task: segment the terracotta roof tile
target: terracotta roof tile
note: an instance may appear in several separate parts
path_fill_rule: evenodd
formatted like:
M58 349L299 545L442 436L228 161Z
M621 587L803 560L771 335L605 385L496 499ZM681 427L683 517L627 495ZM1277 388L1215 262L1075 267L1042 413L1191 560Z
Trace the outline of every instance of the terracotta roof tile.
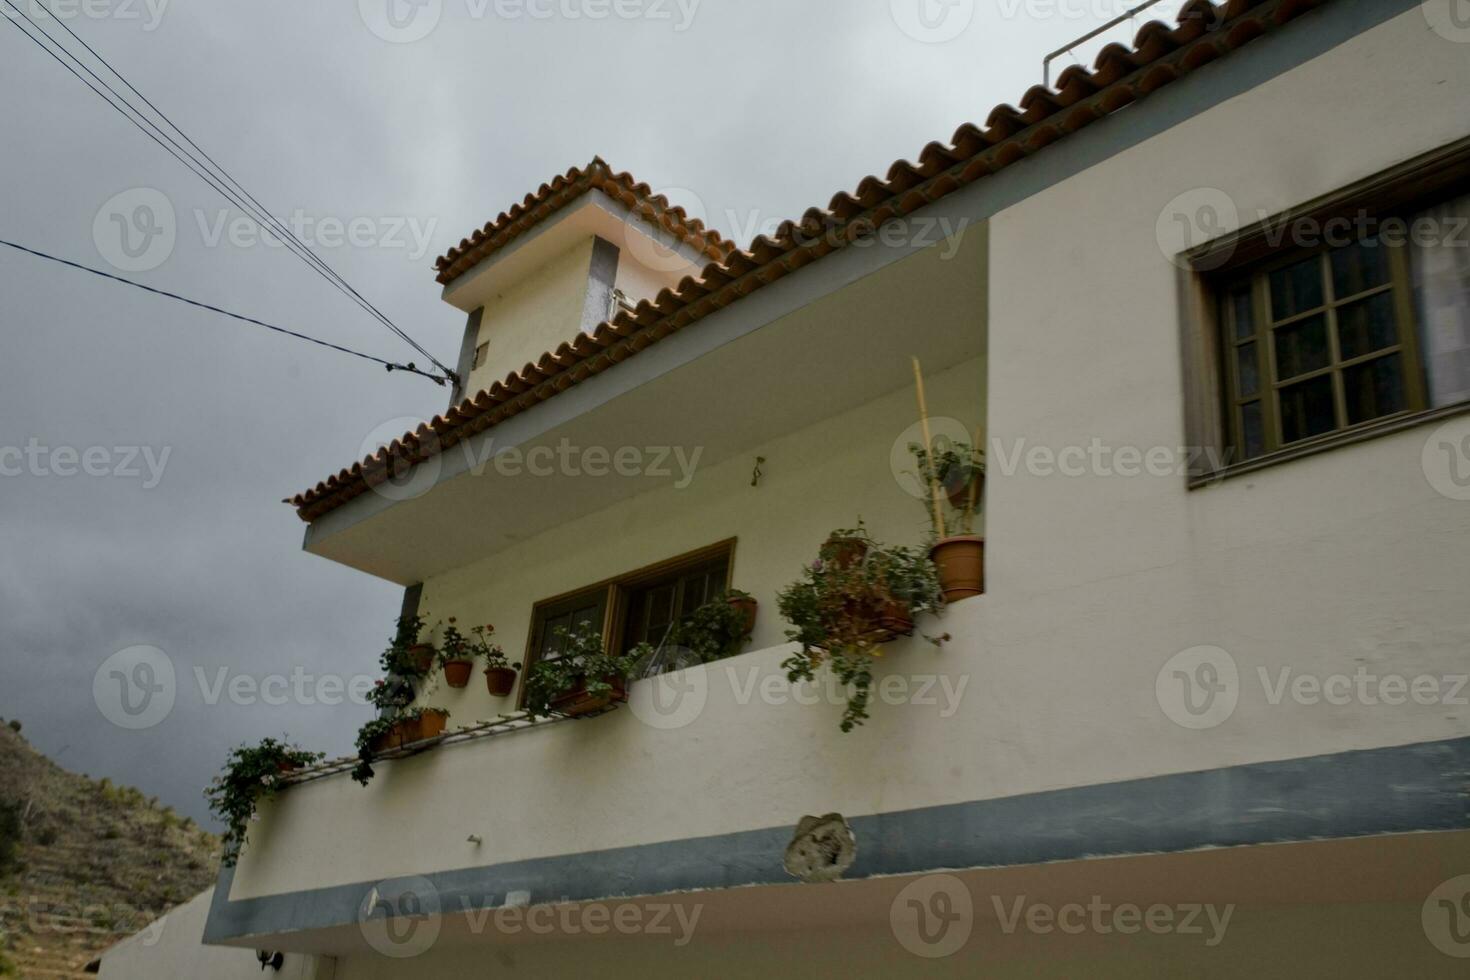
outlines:
M439 260L440 282L447 282L574 197L595 185L640 213L655 215L660 226L703 242L701 249L714 260L700 274L598 326L591 335L511 374L366 459L288 500L304 521L311 522L383 482L389 472L400 472L610 367L660 339L838 249L886 221L900 217L1026 157L1324 3L1329 0L1192 0L1181 12L1176 26L1153 20L1138 31L1132 48L1111 43L1098 54L1092 70L1073 65L1060 73L1055 90L1035 86L1020 99L1020 108L1002 104L990 112L984 129L968 123L958 128L949 145L931 143L920 152L917 164L897 160L883 178L868 175L851 193L839 192L825 209L813 208L798 223L784 222L773 237L760 236L741 252L624 174L612 175L601 161L556 179ZM831 230L837 234L801 234L801 226Z
M674 206L662 195L655 195L647 184L638 182L626 172L615 173L599 156L584 168L574 168L558 176L488 223L436 260L437 282L446 285L592 190L599 190L628 208L630 212L649 224L672 234L711 261L720 261L737 249L735 245L678 206Z

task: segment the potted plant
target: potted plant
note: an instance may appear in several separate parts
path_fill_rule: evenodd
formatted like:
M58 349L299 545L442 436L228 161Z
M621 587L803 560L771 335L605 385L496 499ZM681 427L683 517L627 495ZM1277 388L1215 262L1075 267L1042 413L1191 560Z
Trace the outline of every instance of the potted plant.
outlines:
M973 534L976 515L982 505L985 470L985 458L978 433L974 444L931 439L924 386L919 361L913 361L924 442L910 444L928 500L926 510L932 526L935 541L929 552L937 568L946 601L953 602L984 593L984 539Z
M436 738L444 732L450 714L445 709L420 707L416 708L402 708L366 723L359 731L356 743L360 760L352 771L352 778L365 786L375 773L372 764L381 753L418 744Z
M930 552L937 568L946 600L952 602L984 593L984 539L973 532L984 480L985 462L983 451L965 442L927 448L916 443L909 446L917 462L920 475L932 495L927 508L935 538Z
M241 848L246 841L248 823L252 821L259 803L277 793L285 776L299 768L315 764L323 759L322 755L268 737L255 746L241 746L233 750L221 774L212 781L205 794L212 813L226 825L223 841L223 864L233 866L236 862Z
M422 618L416 615L399 617L393 641L379 660L385 672L405 678L420 679L428 676L435 665L436 651L432 644L420 640L425 626Z
M526 680L525 709L531 717L548 717L554 714L573 716L595 712L616 701L626 700L626 683L639 660L653 652L649 644L641 644L622 656L612 656L606 653L601 632L591 624L584 623L573 629L558 626L554 632L562 648L556 657L540 661L531 667Z
M457 619L450 616L445 629L438 655L446 680L451 688L462 689L468 686L473 670L477 653L469 640L457 627Z
M677 626L674 641L691 651L700 663L708 663L737 654L751 636L758 607L757 601L746 592L732 589L715 597L699 607Z
M872 676L870 663L883 643L913 631L915 615L942 610L944 603L935 566L924 548L887 547L872 540L860 524L857 530L841 532L844 541L857 537L862 539L861 559L848 561L854 549L822 547L822 556L804 568L802 578L778 594L779 609L791 626L786 635L802 647L782 664L790 681L813 680L816 668L827 662L841 683L848 689L848 702L840 726L845 733L866 720Z
M484 672L489 693L497 698L512 695L520 666L510 662L502 647L491 641L496 628L490 624L472 628L475 638L472 643L477 656L483 659L486 665Z

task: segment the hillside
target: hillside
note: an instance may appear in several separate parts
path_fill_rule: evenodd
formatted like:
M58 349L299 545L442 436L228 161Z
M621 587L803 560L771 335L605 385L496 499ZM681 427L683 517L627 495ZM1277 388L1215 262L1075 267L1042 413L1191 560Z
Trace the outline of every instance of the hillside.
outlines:
M27 978L83 977L82 967L100 952L209 886L216 875L218 840L137 790L67 772L33 749L9 723L0 723L0 975Z

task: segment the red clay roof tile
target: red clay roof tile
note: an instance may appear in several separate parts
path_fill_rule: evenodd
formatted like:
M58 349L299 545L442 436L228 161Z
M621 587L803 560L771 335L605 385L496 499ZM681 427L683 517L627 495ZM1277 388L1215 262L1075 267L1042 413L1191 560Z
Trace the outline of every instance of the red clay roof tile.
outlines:
M1132 48L1111 43L1098 54L1091 72L1079 65L1063 70L1053 91L1034 86L1021 100L1021 110L1004 104L991 111L984 130L967 123L958 128L949 146L933 142L920 153L918 165L897 160L884 178L868 175L851 193L839 192L825 209L810 209L802 221L839 234L804 234L796 223L786 221L772 238L761 235L742 252L625 174L612 174L601 161L559 177L439 260L439 281L445 284L594 185L689 242L714 259L697 280L691 278L601 325L587 338L495 383L364 460L289 500L303 521L313 521L381 483L390 472L400 472L604 370L675 331L840 248L884 222L910 212L1025 157L1253 40L1329 0L1194 0L1181 11L1176 27L1153 20L1138 31Z

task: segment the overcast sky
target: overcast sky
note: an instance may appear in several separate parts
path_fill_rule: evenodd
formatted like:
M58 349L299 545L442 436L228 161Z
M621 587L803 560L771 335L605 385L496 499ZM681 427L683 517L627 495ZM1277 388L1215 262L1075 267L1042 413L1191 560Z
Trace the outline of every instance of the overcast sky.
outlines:
M922 148L1039 82L1042 56L1132 5L1134 0L345 0L307 4L296 0L44 0L281 218L300 213L304 237L357 288L443 361L454 363L464 318L439 300L432 259L555 173L599 155L692 209L739 243ZM199 819L207 816L200 792L235 743L283 733L331 753L346 753L369 708L290 696L274 705L248 692L271 675L348 678L372 672L398 610L400 589L301 552L302 525L282 500L355 459L366 436L388 420L442 411L447 393L429 383L0 248L0 717L21 719L32 742L68 768L136 785ZM229 232L238 213L7 24L1 24L0 237L111 271L134 263L143 282L392 359L417 355L284 250ZM176 673L173 709L143 729L117 726L99 708L93 681L113 653L139 645L161 649ZM162 195L175 218L138 256L121 252L115 219ZM358 244L338 242L332 223L357 220Z

